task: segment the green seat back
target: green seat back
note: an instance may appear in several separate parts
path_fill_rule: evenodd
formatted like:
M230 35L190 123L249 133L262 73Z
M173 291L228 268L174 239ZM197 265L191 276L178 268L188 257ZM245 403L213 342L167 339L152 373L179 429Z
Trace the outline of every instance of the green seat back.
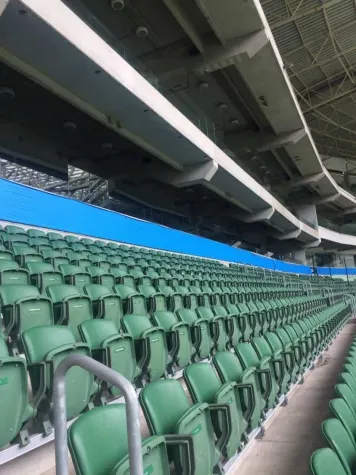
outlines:
M195 311L191 309L179 308L176 313L180 321L184 322L191 327L192 338L192 342L194 346L196 354L195 357L199 359L203 359L208 358L214 346L214 344L210 336L209 326L209 322L205 320L198 320L198 317Z
M53 326L40 326L29 329L21 334L21 338L27 362L30 363L49 362L45 368L46 374L46 389L47 405L44 400L43 403L46 411L48 411L48 402L51 402L53 391L53 373L61 361L69 355L76 354L91 356L90 351L88 346L82 343L76 343L74 335L68 327L51 325ZM93 393L97 391L97 385L94 384L94 379L93 375L77 366L73 366L66 374L66 386L67 418L70 419L80 414L87 406ZM39 371L34 371L31 375L31 384L33 389L36 390L41 386L41 375Z
M332 413L343 425L353 441L354 441L356 445L356 419L355 415L344 399L339 398L330 400L329 407Z
M101 267L93 266L88 266L87 270L91 276L93 284L99 284L105 287L111 292L113 288L115 283L115 277L110 273L108 271Z
M85 294L89 296L92 302L93 310L93 314L95 318L98 318L115 321L117 328L119 328L121 324L121 320L123 316L123 311L121 298L117 295L110 292L107 287L97 284L90 284L86 286L85 285L84 290Z
M20 269L18 263L14 261L6 260L0 260L0 285L14 284L19 285L29 285L29 276L28 271L24 269Z
M83 288L86 284L87 285L91 283L91 277L89 273L84 269L78 266L74 266L69 264L61 264L58 269L63 273L64 277L65 283L70 285L74 285L79 288Z
M328 448L322 448L313 453L311 459L310 465L313 475L348 475L344 468L338 456L332 449Z
M350 437L340 420L336 419L328 419L322 423L322 433L332 449L336 452L347 474L352 475L352 473L356 463L356 451L354 441Z

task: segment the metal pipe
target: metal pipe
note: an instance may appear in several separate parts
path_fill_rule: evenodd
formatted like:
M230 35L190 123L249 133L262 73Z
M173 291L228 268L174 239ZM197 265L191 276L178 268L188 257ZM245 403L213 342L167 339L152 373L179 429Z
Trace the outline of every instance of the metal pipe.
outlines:
M54 413L55 443L56 475L69 475L68 458L67 428L66 411L65 378L67 371L74 366L79 366L101 379L106 381L118 388L123 394L126 405L129 458L130 475L142 475L143 469L139 415L139 407L136 393L132 385L125 377L104 365L87 356L76 354L72 354L63 360L58 366L55 372L53 385L54 389Z

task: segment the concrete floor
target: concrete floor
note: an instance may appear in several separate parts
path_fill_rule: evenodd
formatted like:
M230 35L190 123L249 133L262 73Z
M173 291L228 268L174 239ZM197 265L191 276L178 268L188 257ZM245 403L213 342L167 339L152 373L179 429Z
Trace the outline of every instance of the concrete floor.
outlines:
M266 436L261 440L254 440L242 455L234 468L228 475L249 475L253 474L270 475L309 475L309 458L314 450L325 445L320 432L320 427L323 420L329 417L328 403L334 396L333 388L336 382L349 346L356 333L356 323L349 323L338 336L315 369L308 374L303 385L296 387L290 396L288 406L279 408L266 425ZM0 468L0 475L55 475L54 443L50 443ZM141 415L141 429L143 437L148 435L147 427ZM73 467L70 460L70 475L75 475Z

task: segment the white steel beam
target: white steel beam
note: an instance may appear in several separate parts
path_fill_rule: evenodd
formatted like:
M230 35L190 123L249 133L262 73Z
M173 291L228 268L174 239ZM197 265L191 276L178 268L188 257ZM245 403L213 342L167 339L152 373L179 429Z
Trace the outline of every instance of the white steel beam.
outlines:
M271 150L278 148L285 147L292 145L294 145L299 142L302 138L306 136L307 132L305 128L297 130L290 133L282 134L277 137L270 140L257 148L257 152L263 152Z

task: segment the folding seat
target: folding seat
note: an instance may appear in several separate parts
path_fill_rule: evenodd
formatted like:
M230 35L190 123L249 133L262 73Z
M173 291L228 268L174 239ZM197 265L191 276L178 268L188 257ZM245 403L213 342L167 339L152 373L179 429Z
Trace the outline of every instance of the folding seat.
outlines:
M224 318L226 323L226 329L229 341L229 346L233 347L239 343L242 339L242 330L245 324L245 318L239 315L229 313L223 305L213 305L211 308L214 314L215 315L220 316Z
M95 245L101 248L106 247L107 243L105 241L99 240L95 240L94 242L94 246Z
M22 332L29 328L41 325L49 325L53 324L53 312L52 303L49 298L41 296L37 288L29 285L0 285L0 301L4 327L4 334L11 339L15 354L17 354L17 345Z
M101 254L92 255L91 259L93 267L94 266L100 267L107 271L110 269L111 265L106 254L103 253L99 253Z
M158 327L163 328L166 334L168 352L173 364L172 370L184 368L190 363L194 352L192 342L189 324L180 321L174 313L167 310L166 301L165 297L161 294L156 293L150 296L151 302L152 314L151 321Z
M217 416L225 417L226 408L219 405L209 409L209 404L200 404L190 405L183 388L177 380L171 379L169 380L158 380L148 385L140 392L139 399L151 435L172 436L170 435L192 436L192 452L193 462L187 459L184 453L175 447L169 453L170 461L174 463L176 473L187 473L188 467L194 465L194 475L211 475L215 473L222 473L221 462L221 452L224 448L224 443L222 439L226 437L225 431L214 444L214 433L210 415L211 411L217 412Z
M297 381L299 372L303 370L303 368L299 369L299 364L297 363L294 351L290 341L283 344L281 340L275 332L267 332L264 337L271 349L273 353L281 351L281 353L284 363L285 368L289 376L289 383L292 384Z
M5 231L10 235L27 235L27 233L24 228L18 226L12 225L6 225L5 227Z
M211 308L207 306L198 306L195 311L200 319L206 320L209 322L210 330L211 337L216 351L222 351L226 350L229 345L228 328L228 320L231 327L232 321L227 317L220 315L215 315Z
M17 234L11 235L6 235L8 234L2 236L3 243L8 250L12 251L14 245L20 246L29 247L29 237L26 235Z
M47 236L51 241L56 240L63 240L64 238L64 236L62 234L54 232L49 232L48 231Z
M280 336L284 331L288 335L289 339L294 345L298 345L300 348L300 352L305 360L307 368L311 363L313 359L313 354L311 345L310 341L306 340L301 329L296 332L295 328L290 325L285 325L283 329L279 329L275 332Z
M356 416L344 399L337 398L329 401L329 407L331 412L334 417L338 419L343 425L345 429L348 433L350 437L354 442L356 448Z
M212 361L215 369L220 379L223 383L234 382L239 385L246 385L246 389L241 386L241 390L239 393L243 412L247 414L249 408L253 408L249 417L245 417L248 423L248 432L250 432L258 427L264 418L264 412L266 408L266 403L269 393L263 390L257 369L252 367L244 370L237 356L233 352L226 351L224 352L217 352L213 357Z
M343 384L347 384L356 396L356 380L352 374L348 372L343 372L339 374L339 382Z
M28 398L27 366L25 360L21 357L16 357L10 356L5 340L4 336L0 333L0 357L1 363L0 370L1 392L0 402L1 408L0 449L13 441L18 435L22 445L27 445L29 441L29 437L27 431L24 427L29 420L34 417L36 408L30 405Z
M27 233L30 238L42 238L49 239L44 231L37 229L29 229L28 228Z
M27 263L32 262L44 262L44 259L42 255L36 252L33 248L29 247L20 246L16 245L17 246L13 246L13 252L15 257L15 261L21 266L19 267L25 267Z
M79 331L82 341L88 345L91 351L93 358L109 367L128 379L132 384L139 373L139 368L137 367L134 344L134 340L130 335L119 332L115 322L110 320L95 319L82 322L79 326ZM116 397L121 394L118 388L108 385L104 383L104 387L110 395Z
M64 238L67 242L71 244L74 243L80 243L80 239L78 237L71 235L68 235L64 236Z
M253 412L255 403L254 399L253 386L250 384L241 384L234 382L221 383L217 375L212 366L208 363L195 363L184 369L184 381L187 387L193 403L198 404L207 403L210 407L216 405L225 405L228 409L228 415L230 423L230 434L224 449L223 455L228 459L234 456L248 439L247 433L248 423ZM215 434L218 435L224 432L224 427L222 427L222 420L213 413L211 415ZM249 402L249 407L243 412L241 401L240 392L245 389L249 394L248 398Z
M37 395L39 403L37 413L38 422L47 434L52 432L51 424L53 419L53 379L55 370L61 361L70 355L77 354L91 356L90 350L87 344L77 342L69 328L55 325L49 326L43 325L26 330L21 336L21 341L29 368L32 389ZM67 373L65 378L67 410L67 420L74 418L86 409L92 407L91 398L98 392L98 386L94 381L93 374L75 365Z
M84 287L84 292L91 299L94 318L110 320L114 321L117 327L120 328L121 324L121 319L123 316L123 311L121 298L117 295L113 293L108 288L98 284L89 284Z
M51 264L40 262L29 262L26 266L28 271L30 275L30 281L32 285L38 288L41 294L45 293L46 289L49 285L63 284L64 282L63 274L59 271L54 269L54 268Z
M250 314L246 309L242 311L240 307L234 304L225 304L225 307L229 315L237 315L240 320L240 327L242 335L242 341L249 341L253 334L253 329L255 322L255 316Z
M68 430L68 443L76 474L94 475L105 474L130 475L129 464L126 409L124 404L115 404L97 408L83 415L72 424ZM167 475L170 471L167 449L177 445L185 455L188 462L192 467L194 462L189 460L189 450L187 446L191 441L187 438L177 436L171 439L160 436L154 436L143 440L141 446L144 474ZM104 433L97 430L98 426L105 427Z
M8 260L12 261L14 257L12 252L8 250L1 244L0 245L0 260Z
M45 262L51 264L55 269L59 269L59 266L62 265L69 264L70 261L68 257L64 256L61 252L53 250L42 250L41 252L44 258Z
M332 449L328 448L323 448L319 449L313 453L311 458L310 465L311 471L313 475L350 475L344 468L338 456Z
M21 285L29 285L29 276L28 271L19 267L18 263L14 261L4 260L0 260L0 285L12 284Z
M126 297L126 313L122 320L122 328L134 338L136 355L137 360L141 373L139 384L144 385L149 381L153 381L161 377L165 376L167 370L171 372L173 363L171 357L168 352L165 333L163 328L153 326L146 308L145 297L137 293L133 293ZM116 290L120 286L114 286Z
M335 452L339 458L342 465L347 474L350 475L354 472L354 468L356 464L356 448L354 440L352 440L349 434L344 427L340 420L336 419L326 419L322 425L322 432L324 437L330 446Z
M64 255L66 255L67 252L72 251L72 250L68 243L63 239L59 239L57 240L53 240L52 239L51 244L54 250L56 250L60 252Z
M86 249L85 245L82 242L78 241L80 242L76 242L70 243L70 245L73 251L77 253L80 253L87 250Z
M120 246L117 243L113 242L109 242L108 241L107 246L114 250L118 250Z
M290 375L283 356L283 350L281 349L273 351L264 337L256 337L251 340L251 343L260 360L264 358L270 358L272 369L272 377L274 377L279 388L279 394L286 394L290 384Z
M130 277L127 270L123 269L119 267L111 267L110 270L111 274L114 276L116 285L117 284L122 283L122 278L128 278ZM134 279L131 275L131 279L134 285ZM129 281L130 279L128 279L128 280Z
M335 385L335 392L338 398L340 398L344 400L347 404L356 417L356 400L354 391L346 384L344 383L339 383Z
M84 286L91 283L91 277L90 273L83 268L77 266L66 264L59 265L59 270L63 273L64 281L66 284L78 287L78 289L83 289Z
M94 245L94 240L93 240L89 238L81 238L82 245L83 243L85 246Z
M70 260L70 264L75 266L79 266L80 267L85 268L92 265L92 262L90 258L84 256L80 253L72 251L68 251L66 255Z
M102 249L98 246L94 245L88 245L87 248L88 251L92 253L90 254L96 255L102 253Z
M274 369L272 363L271 358L267 356L260 358L254 348L250 343L240 343L235 348L235 352L239 359L242 366L245 370L252 367L256 368L259 377L261 382L261 385L264 391L269 393L267 401L267 408L270 409L276 405L280 392L280 388L277 380L274 374Z
M42 254L42 251L47 250L53 250L53 249L48 238L46 237L42 237L34 238L30 237L29 240L29 244L32 248L36 250L36 252Z
M115 278L110 272L105 269L101 267L91 266L90 266L86 268L91 277L92 283L101 285L105 287L110 291L112 291L113 287L115 284ZM88 285L90 284L85 284Z
M110 264L111 268L116 267L118 267L123 262L121 257L116 255L114 256L110 256L109 255L108 260Z
M82 322L93 318L92 307L90 298L86 295L81 294L79 289L72 285L63 284L61 285L54 285L47 287L47 293L53 302L54 315L55 325L65 325L69 327L75 337L76 341L80 341L80 336L78 328Z

